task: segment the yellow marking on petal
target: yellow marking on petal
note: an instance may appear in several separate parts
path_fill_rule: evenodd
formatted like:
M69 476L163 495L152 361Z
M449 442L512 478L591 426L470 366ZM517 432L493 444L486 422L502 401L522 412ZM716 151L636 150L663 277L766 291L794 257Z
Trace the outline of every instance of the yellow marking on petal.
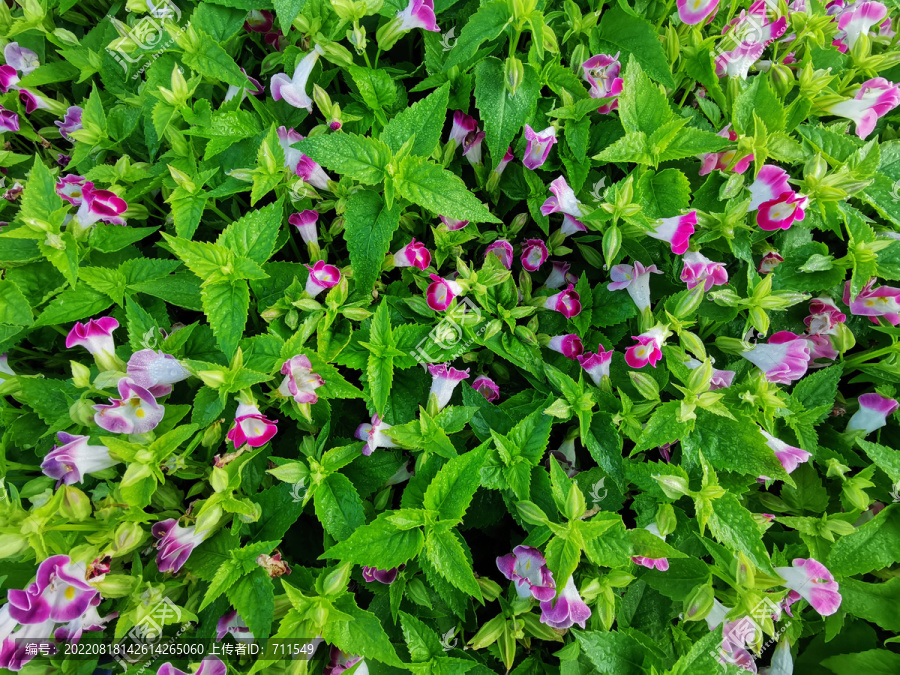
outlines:
M139 409L135 411L135 416L139 418L141 418L145 417L146 412L142 409Z
M69 586L65 589L64 594L66 598L66 599L70 600L74 598L76 590L74 586Z

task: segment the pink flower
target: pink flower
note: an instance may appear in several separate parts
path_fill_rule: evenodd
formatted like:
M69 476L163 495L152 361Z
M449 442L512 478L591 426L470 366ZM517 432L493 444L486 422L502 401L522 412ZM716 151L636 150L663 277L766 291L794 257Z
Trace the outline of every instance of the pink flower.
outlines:
M836 103L825 109L828 113L852 120L856 125L856 133L861 139L865 139L874 129L877 120L885 115L900 103L900 88L884 78L879 77L867 80L860 85L860 89L854 98Z
M340 282L341 276L341 272L336 266L328 264L319 259L313 266L306 266L309 271L309 275L305 287L306 291L313 299L324 290L332 288Z
M574 578L570 576L562 592L554 604L552 600L542 601L540 605L541 613L540 621L552 628L559 629L566 629L577 623L584 630L587 619L591 616L591 610L583 601L579 594L574 582Z
M727 171L736 154L736 149L718 153L708 153L703 155L701 168L699 172L699 176L704 176L715 170ZM735 173L742 174L748 169L754 158L752 154L740 159L731 170ZM738 141L738 136L732 129L729 123L716 135L734 141Z
M485 251L485 259L492 254L498 258L506 269L511 269L513 258L513 247L506 239L498 239L487 247Z
M19 89L16 85L20 78L18 76L16 69L8 65L0 65L0 94L5 94L11 89Z
M429 396L435 395L437 400L437 406L438 410L442 409L448 404L457 385L463 380L468 379L469 375L469 369L463 371L450 367L448 363L440 364L429 364L428 369L433 378Z
M640 556L634 556L630 559L636 564L651 569L656 569L665 573L669 568L669 564L667 558L653 559ZM656 523L651 523L644 528L665 542L666 537L661 535Z
M128 208L127 203L111 191L101 189L95 190L92 182L85 182L82 188L82 201L78 210L74 217L75 223L82 228L88 228L100 221L113 224L124 225L125 221L121 216Z
M774 453L779 460L786 472L790 474L802 463L808 462L812 456L809 452L803 450L797 447L791 446L769 434L765 430L760 429L761 434L765 437L768 446Z
M482 144L486 134L482 131L477 130L468 134L465 139L463 145L463 155L472 166L482 165Z
M146 388L155 398L171 393L173 384L186 379L191 375L174 356L149 349L136 351L129 360L126 370L127 374L137 385Z
M547 346L552 350L562 354L566 357L574 360L583 353L583 347L582 342L579 336L575 334L559 335L551 338Z
M748 211L758 210L763 203L778 199L783 194L792 192L788 182L789 175L779 167L772 165L764 165L754 181L749 187L751 195L751 200Z
M680 279L686 283L688 289L692 289L701 284L703 285L704 291L708 291L714 286L728 284L728 275L723 263L714 262L697 252L687 252L683 258L683 267Z
M725 370L721 370L713 368L709 390L714 391L724 388L730 387L736 374L736 371ZM702 365L700 361L692 358L684 363L689 369L693 370Z
M547 259L548 255L548 251L544 242L539 239L530 239L525 241L521 258L522 265L527 271L532 272L537 271Z
M85 323L76 322L72 329L68 333L65 344L67 349L77 346L84 347L89 353L93 355L99 367L103 370L117 370L120 364L115 356L115 346L112 334L119 326L117 320L111 317L102 317L98 319L92 319Z
M633 266L622 264L613 266L610 272L611 283L607 285L608 290L615 291L623 289L627 290L633 301L640 311L650 308L650 274L662 274L654 264L646 268L637 260Z
M421 270L425 270L430 265L432 258L430 253L423 243L417 241L413 238L411 242L398 251L393 257L395 267L414 267Z
M441 221L446 227L448 231L454 231L459 230L464 228L468 225L470 221L451 218L441 215L439 217Z
M812 335L832 335L836 333L838 325L846 322L846 315L839 311L831 298L827 297L819 297L810 301L809 309L810 313L804 320L808 333Z
M49 109L50 107L46 102L42 96L25 89L19 87L19 99L24 107L26 114L30 114L39 109Z
M773 335L769 340L768 344L758 344L751 350L741 355L762 370L770 383L788 384L800 378L807 372L809 361L811 357L809 347L806 341L798 338L792 333L781 332Z
M589 376L596 386L601 386L603 379L609 377L611 362L614 350L605 351L602 345L598 345L598 353L587 352L582 355L579 354L575 357L584 370Z
M563 291L547 298L544 303L544 308L554 310L559 312L568 319L578 315L582 308L579 295L575 290L574 285L570 283L567 288Z
M682 22L689 25L697 25L712 17L717 10L719 0L677 0L676 4L679 16Z
M254 637L244 621L238 614L236 610L233 609L220 617L217 623L216 636L216 641L221 641L229 632L237 640L252 640Z
M564 176L560 176L551 183L549 189L553 196L549 197L541 206L541 214L546 215L557 212L565 213L576 218L582 217L584 215L580 207L580 203L577 199L574 192L567 182Z
M499 399L500 395L500 390L498 385L490 378L485 375L479 375L470 386L480 393L489 402L493 402Z
M62 445L54 446L41 463L41 468L44 474L58 481L57 485L70 485L81 482L86 474L97 472L115 465L120 462L111 458L109 451L104 445L88 445L89 437L85 436L72 435L64 432L57 432L57 438Z
M639 343L630 347L626 350L625 359L628 365L634 368L644 368L648 363L655 368L657 363L662 357L661 349L665 341L666 336L666 332L663 328L655 327L638 336L632 336Z
M71 134L82 129L82 122L83 108L76 106L70 106L67 110L65 115L62 121L55 121L54 124L59 127L61 136L67 141L72 142Z
M504 172L506 167L515 157L511 147L508 148L504 156L493 171L496 175L500 176Z
M177 573L187 561L193 549L205 539L208 532L198 533L195 526L181 527L176 519L172 518L154 524L151 529L152 535L158 539L156 546L158 550L156 561L159 572Z
M284 397L292 397L299 404L316 404L318 397L314 390L325 384L323 378L312 371L312 366L308 357L304 355L297 355L284 362L280 373L286 376L277 391Z
M236 96L240 95L243 101L247 94L258 96L264 93L264 88L256 79L248 75L242 67L241 71L245 76L247 81L243 86L229 85L224 101L229 101Z
M91 183L87 183L84 177L72 174L69 174L62 177L56 184L55 188L57 193L60 197L76 207L80 206L83 200L82 190L86 184L94 185Z
M8 360L8 354L0 354L0 383L4 382L5 380L16 376L16 374L9 365Z
M266 444L277 432L277 420L269 420L262 414L256 405L251 404L239 403L235 415L235 424L227 434L227 439L233 443L236 450L246 444L253 448L257 448Z
M311 51L307 53L294 70L293 76L289 77L286 73L280 73L273 76L270 83L270 87L273 99L277 101L284 99L288 104L296 108L312 111L312 98L307 95L306 90L307 82L319 57L324 51L321 46L316 45Z
M762 55L764 48L763 42L741 42L734 50L721 52L715 59L715 66L716 74L720 77L726 76L734 78L739 77L745 81L750 68Z
M381 570L377 568L365 565L362 569L362 575L365 581L370 583L377 581L385 585L391 585L397 578L400 570L403 566L393 568L386 570Z
M449 140L455 143L455 148L463 145L467 136L471 133L476 131L477 127L477 121L472 117L460 110L456 110L453 115L452 123Z
M328 184L331 179L321 166L315 162L309 157L301 153L300 158L296 165L295 172L302 180L316 188L325 190L328 189Z
M329 177L321 167L300 151L291 146L305 138L293 129L282 126L277 129L277 133L285 158L285 167L290 169L307 183L319 189L328 189Z
M563 224L558 232L564 237L579 232L587 231L587 227L580 221L568 214L563 214Z
M37 54L32 50L22 47L16 42L10 42L4 48L4 59L7 65L22 73L22 76L26 76L39 67L40 61Z
M776 39L781 37L787 29L787 17L780 17L774 21L769 21L769 12L772 11L771 6L764 0L755 0L748 10L742 10L740 14L729 22L723 29L723 35L728 35L733 45L739 42L761 43L763 47L767 46Z
M868 281L856 297L850 300L851 282L847 282L844 289L843 302L850 307L851 314L859 316L868 316L872 322L878 324L877 317L882 316L895 327L900 323L900 289L886 286L882 286L875 290L871 289L877 279L873 278Z
M669 243L674 254L680 255L686 252L690 244L690 236L694 233L697 222L696 210L686 214L669 218L662 218L654 231L645 233L651 237Z
M266 33L272 30L274 23L274 14L266 10L250 10L244 24L244 29L248 31L260 33Z
M613 56L602 54L594 55L582 64L583 77L590 85L590 97L596 99L612 98L613 100L598 107L598 113L606 114L618 108L618 97L621 93L623 88L623 79L619 77L621 66L619 59L619 51Z
M110 397L110 404L98 404L93 406L95 411L94 421L100 428L113 433L136 434L145 433L155 428L164 417L164 406L158 403L153 395L145 388L138 385L128 376L119 380L117 387L120 398L116 399Z
M808 203L808 198L791 191L782 193L778 198L764 202L760 205L756 217L757 223L764 231L773 231L779 229L789 229L795 221L802 221L805 216L805 209Z
M361 656L351 654L343 652L333 645L330 650L330 658L329 662L322 671L322 675L340 675L351 668L357 666L352 675L368 675L368 668Z
M226 675L228 666L215 656L206 656L201 660L199 668L191 675ZM156 675L190 675L167 662L161 665Z
M887 8L881 2L862 2L855 3L840 13L838 17L838 32L832 44L844 53L853 48L860 36L869 34L869 30L875 25L881 23L887 15Z
M432 32L440 32L436 23L436 19L433 0L411 0L406 8L398 13L397 16L400 20L400 31L407 31L417 27Z
M884 397L876 393L870 393L859 396L859 409L850 419L847 426L847 431L861 430L867 435L886 425L888 417L900 408L900 404L897 400Z
M544 286L550 289L557 289L567 282L567 277L570 267L571 267L569 263L562 261L551 261L552 269L547 279L544 284Z
M830 335L803 334L796 337L806 341L810 350L810 367L815 368L822 367L829 364L825 363L818 363L817 360L825 360L832 361L837 358L839 354L833 345Z
M309 244L310 242L317 243L317 223L319 216L318 212L314 210L308 209L301 212L292 214L288 220L289 224L295 226L303 242Z
M772 272L778 265L784 261L784 258L774 251L769 251L763 255L758 269L758 273L763 276Z
M18 132L20 128L19 121L19 116L14 112L6 109L0 106L0 134L1 134L7 131L12 132Z
M828 616L834 614L840 606L842 598L839 592L839 586L827 568L816 560L797 558L793 560L792 567L775 567L776 572L786 581L785 586L798 593L804 599L822 616Z
M498 569L508 580L513 581L518 595L522 599L533 598L542 602L552 601L556 597L555 582L544 557L538 549L529 546L519 545L514 548L512 553L496 559Z
M426 290L426 301L429 307L435 311L445 311L450 305L455 298L463 292L462 287L455 281L442 278L436 274L430 274L432 282Z
M397 447L389 436L383 432L393 426L382 421L379 415L376 414L371 417L371 423L366 423L360 424L355 433L357 439L365 441L365 444L362 449L362 454L369 457L377 448L393 448Z
M557 143L555 127L551 126L540 132L535 132L530 125L524 124L524 134L527 141L525 153L522 160L526 168L533 170L542 166L546 161L553 145Z

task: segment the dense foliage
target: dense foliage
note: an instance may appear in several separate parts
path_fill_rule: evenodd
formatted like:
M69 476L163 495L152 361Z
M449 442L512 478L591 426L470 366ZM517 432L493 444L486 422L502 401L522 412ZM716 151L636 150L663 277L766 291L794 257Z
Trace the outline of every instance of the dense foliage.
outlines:
M895 1L551 0L126 0L6 0L0 3L0 268L0 583L0 668L29 673L91 674L97 667L132 673L326 673L697 675L727 673L897 675L900 664L900 435L896 413L900 364L900 193L900 68ZM126 647L198 644L203 650L123 658ZM315 654L272 652L273 639L314 640ZM248 650L271 636L264 656Z

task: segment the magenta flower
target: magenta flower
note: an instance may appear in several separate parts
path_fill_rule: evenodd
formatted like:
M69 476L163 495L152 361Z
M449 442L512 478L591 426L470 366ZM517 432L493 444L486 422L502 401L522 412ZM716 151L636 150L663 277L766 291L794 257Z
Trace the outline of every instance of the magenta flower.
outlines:
M720 77L724 76L746 80L750 68L762 55L764 48L763 42L741 42L735 49L723 52L715 57L715 66L716 74Z
M82 119L83 109L78 106L70 106L67 110L65 115L62 121L55 121L54 123L59 129L61 136L67 141L74 143L74 139L71 138L71 134L82 129Z
M371 423L366 423L360 424L355 433L357 439L365 441L365 445L362 449L362 454L369 457L377 448L393 448L397 447L390 437L383 432L393 426L382 421L379 415L376 414L371 417Z
M195 526L181 527L176 519L172 518L154 524L151 529L151 534L159 540L156 544L158 551L156 560L159 571L176 573L180 571L195 547L204 541L208 532L198 533Z
M556 597L555 582L544 557L538 549L528 546L519 545L514 548L513 553L500 557L496 559L498 569L507 579L514 582L517 593L520 598L533 598L542 602L547 602L552 600Z
M854 47L860 36L869 34L870 29L884 20L887 14L887 9L885 5L879 2L860 2L848 7L838 15L838 32L835 39L832 43L840 52L845 53Z
M579 336L575 334L565 334L567 335L552 336L547 346L552 350L562 354L566 357L573 360L577 359L583 352L583 345Z
M26 89L19 88L19 99L24 107L26 114L30 114L39 109L49 109L50 107L44 99L43 97Z
M459 230L464 228L468 225L470 221L451 218L441 215L439 217L441 221L446 227L448 231L454 231Z
M352 675L368 675L368 668L363 660L361 656L351 654L343 652L333 645L330 650L330 657L329 662L322 671L322 675L339 675L359 664Z
M74 222L83 229L91 227L100 221L113 224L124 225L126 221L120 216L128 209L128 204L121 198L111 191L102 189L94 189L93 183L86 181L82 188L82 201L74 217Z
M245 444L253 448L262 447L277 433L277 420L269 420L262 414L256 405L251 404L239 403L235 415L235 424L227 434L227 439L232 442L236 450Z
M546 215L557 212L568 214L574 218L579 218L584 215L580 207L580 203L577 199L574 192L567 182L564 176L560 176L551 183L549 189L553 196L547 198L541 207L541 214Z
M482 147L485 136L485 132L476 130L468 134L465 139L463 146L463 155L472 166L477 166L483 163L482 157L483 151Z
M513 248L509 241L502 239L498 239L487 247L485 251L485 259L492 254L498 258L506 269L511 269L513 258Z
M216 640L221 641L229 632L237 640L253 640L254 636L244 621L238 614L236 610L232 609L221 617L217 623L217 633Z
M263 10L250 10L244 24L244 29L251 32L266 33L272 30L274 23L274 15L271 11Z
M145 349L134 353L127 364L127 375L138 385L147 389L155 398L171 393L173 384L186 379L191 375L174 356L149 349Z
M621 66L619 59L619 51L613 56L602 54L594 55L582 64L583 74L583 79L589 83L590 87L589 93L591 98L596 99L612 98L613 100L600 106L597 111L602 114L606 114L618 108L618 97L621 93L623 88L623 79L619 77Z
M362 575L365 581L369 583L376 581L385 585L390 585L396 580L402 567L396 567L386 570L381 570L375 567L369 566L362 566Z
M55 188L58 195L63 199L67 201L74 206L79 207L83 200L83 189L86 183L86 179L81 176L70 174L62 177L56 184Z
M802 463L808 462L812 456L809 452L803 450L797 447L791 446L769 434L765 430L760 429L761 434L765 437L768 446L774 453L779 460L786 472L790 474Z
M551 309L560 312L565 318L569 319L579 314L582 308L579 294L575 290L574 285L570 283L566 289L561 292L546 298L543 307L547 309Z
M730 34L730 38L733 43L742 42L761 43L764 47L783 35L787 28L787 18L783 16L773 22L769 20L768 15L769 7L764 0L757 0L751 4L749 10L743 10L723 28L722 35ZM806 8L793 10L804 12Z
M242 100L246 99L247 94L258 96L264 93L264 88L259 81L247 74L243 67L240 71L245 75L247 82L241 86L229 85L224 100L225 102L229 101L239 94Z
M563 214L563 224L558 232L564 237L580 232L587 231L587 227L580 221L568 214Z
M463 292L462 287L455 281L441 278L438 274L430 274L432 282L426 289L426 301L429 307L435 311L445 311L450 305L455 298Z
M313 298L314 298L323 291L334 287L341 281L341 272L336 266L328 264L319 259L313 266L306 266L309 271L309 275L305 287L306 292Z
M278 140L284 152L285 160L285 167L292 171L305 182L319 189L328 189L328 183L331 179L318 163L291 146L305 138L293 129L282 126L277 129Z
M520 259L523 266L527 271L532 272L538 271L548 257L548 251L545 243L539 239L527 239L523 246L523 251Z
M674 254L680 255L686 252L690 244L690 237L694 233L697 222L696 210L683 215L659 219L659 223L653 231L645 233L651 237L669 243Z
M730 150L725 152L713 153L708 153L703 155L701 168L699 172L699 176L704 176L715 170L727 171L729 166L734 159L737 150ZM731 170L735 173L742 174L748 169L754 158L752 154L740 159ZM738 141L738 136L732 129L729 123L716 135L734 141Z
M16 42L10 42L4 48L4 59L7 65L22 73L22 76L26 76L39 67L40 61L37 54L32 50L22 47Z
M785 332L780 332L773 335L769 340L768 344L758 344L752 349L741 355L762 370L770 383L788 384L802 377L807 371L811 356L808 344L805 340L797 338L793 333Z
M551 126L540 132L535 132L530 125L524 124L524 135L527 141L525 153L522 160L526 168L534 170L542 166L548 158L551 149L557 142L555 127Z
M808 198L791 191L783 193L775 199L764 202L760 205L756 217L757 223L764 231L773 231L779 229L789 229L795 221L802 221L805 216L805 209L808 203Z
M106 469L120 462L111 458L109 451L104 445L88 445L89 437L85 436L72 435L64 432L57 432L57 436L61 445L54 446L41 463L41 468L44 474L58 481L57 486L64 484L69 485L82 482L85 475Z
M227 675L227 666L219 659L215 656L208 656L203 658L199 667L192 675ZM156 675L190 675L167 662L161 665Z
M292 214L288 220L289 224L295 226L303 242L309 244L310 242L317 243L317 223L319 216L318 212L314 210L308 209L301 212Z
M569 274L570 264L563 261L551 261L552 269L550 274L544 284L545 287L551 289L558 289L569 280L568 278Z
M713 391L724 388L730 387L736 374L736 371L722 370L713 368L709 390ZM701 361L691 358L684 363L691 371L702 365Z
M611 361L614 350L605 351L602 345L598 345L598 353L587 352L582 355L577 355L576 358L584 370L590 377L596 386L600 387L604 377L608 378L609 376Z
M570 576L562 592L554 604L551 600L541 602L540 606L542 614L540 618L541 622L555 629L566 629L577 623L584 630L587 619L591 616L591 609L582 601L574 582L574 578Z
M292 397L299 404L316 404L318 397L314 390L325 384L323 378L312 371L311 363L308 357L304 355L297 355L284 362L280 373L286 376L277 391L284 397Z
M5 94L11 89L18 89L16 84L20 79L16 70L16 69L9 65L0 65L0 94Z
M644 368L648 363L655 368L657 363L662 357L661 349L667 336L667 331L661 327L657 326L637 336L631 337L639 343L630 347L626 350L625 359L627 364L633 368Z
M508 148L504 156L493 171L493 173L499 176L504 172L506 167L515 157L511 147Z
M393 257L395 267L414 267L421 270L425 270L431 263L432 257L428 250L422 242L418 242L413 238L411 242L398 251Z
M784 261L783 257L775 251L769 251L763 255L758 269L758 273L763 276L772 272L778 265Z
M869 280L854 300L850 300L851 282L847 282L844 289L843 302L849 306L851 314L859 316L868 316L872 322L878 324L877 317L882 316L895 327L900 323L900 289L886 286L882 286L877 289L871 289L877 279L873 278Z
M775 567L776 572L786 581L785 586L798 594L804 599L822 616L828 616L834 614L840 606L842 598L839 592L839 586L827 568L816 560L796 558L792 563L792 567Z
M611 291L626 289L640 312L650 308L650 273L662 274L654 264L646 268L639 261L635 261L633 266L625 264L615 265L610 271L611 282L607 288Z
M18 114L12 111L6 109L0 106L0 134L8 131L11 132L18 132L20 128Z
M827 297L818 297L810 301L809 309L810 313L804 320L808 333L812 335L832 335L836 333L838 325L844 323L847 317L836 306L831 298Z
M852 120L856 125L856 133L861 139L865 139L874 129L877 120L885 115L900 103L900 87L884 78L879 77L867 80L860 85L860 89L854 98L836 103L824 110L831 114Z
M440 32L436 23L436 19L433 0L411 0L406 8L398 13L396 17L400 19L400 25L399 30L406 31L418 28L432 32Z
M460 110L456 110L453 114L452 124L448 142L452 141L456 145L453 147L459 147L464 145L466 137L477 130L477 121L472 117Z
M860 430L867 435L886 425L888 417L900 408L900 403L894 399L884 397L876 393L870 393L859 396L859 409L850 419L847 426L847 431Z
M457 385L463 380L468 379L469 375L469 368L463 371L450 367L448 363L440 364L429 364L428 369L433 378L429 396L435 395L437 399L437 406L438 410L442 409L448 404Z
M751 194L751 200L748 211L758 210L762 204L779 199L784 193L793 193L788 183L789 175L782 169L773 165L764 165L754 181L748 188Z
M665 573L669 568L669 564L667 558L655 559L648 558L641 556L632 556L631 560L636 564L651 569L655 569ZM666 537L661 535L655 522L648 525L644 528L657 537L665 541Z
M321 46L316 45L309 53L308 52L296 67L292 76L289 77L286 73L280 73L273 76L270 83L270 89L274 100L278 101L284 99L287 104L299 109L306 109L311 112L313 101L306 93L307 82L319 57L324 51Z
M677 0L676 4L679 17L683 23L690 25L696 25L702 23L708 19L710 20L714 17L718 7L719 0Z
M117 388L120 398L110 398L110 404L99 404L92 406L96 412L94 418L95 423L103 429L112 433L139 434L145 433L155 428L164 417L164 406L158 403L153 395L145 388L138 385L128 376L119 380Z
M798 338L805 340L810 350L810 368L816 368L828 365L827 363L817 363L816 360L825 360L832 361L840 355L833 346L830 335L804 334L798 335L790 333Z
M71 163L71 156L59 153L57 157L57 165L64 169Z
M115 346L112 334L119 326L118 322L112 317L102 317L96 320L92 319L83 324L77 321L66 337L65 347L69 349L76 346L81 346L94 356L95 361L101 370L121 370L121 363L115 354Z
M500 395L500 390L498 385L492 379L485 375L479 375L470 386L480 393L489 402L493 402L499 399Z
M713 286L726 284L728 280L728 275L723 263L714 262L697 252L687 252L683 258L683 267L680 279L686 283L688 289L692 289L697 286L702 284L705 291L709 291Z

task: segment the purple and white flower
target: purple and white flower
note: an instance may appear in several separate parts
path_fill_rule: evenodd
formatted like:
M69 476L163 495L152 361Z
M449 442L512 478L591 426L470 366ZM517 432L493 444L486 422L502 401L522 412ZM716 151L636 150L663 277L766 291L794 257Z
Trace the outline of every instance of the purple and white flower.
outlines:
M808 462L812 457L811 453L794 446L791 446L784 442L776 438L764 430L760 429L761 434L765 437L768 446L774 453L782 465L786 473L790 474L802 463Z
M609 377L611 361L614 350L605 351L602 345L598 345L598 353L587 352L576 356L576 358L584 370L589 376L596 386L601 386L603 379Z
M94 358L100 370L121 370L123 364L115 354L115 346L112 334L119 326L118 322L113 317L102 317L98 319L92 319L85 323L76 322L68 334L65 343L67 349L77 346L84 347Z
M428 250L422 242L418 242L413 238L407 245L394 254L393 259L395 267L414 267L420 270L424 270L431 264L432 256Z
M460 110L456 110L453 115L451 129L448 142L454 142L454 148L463 146L468 135L476 131L478 125L476 119L468 115Z
M20 128L19 117L17 113L6 109L0 106L0 134L7 132L18 132Z
M562 261L551 261L552 267L550 274L544 284L545 287L551 289L557 289L559 288L568 281L568 275L570 267L571 267L569 263Z
M207 538L208 532L197 532L196 525L181 527L176 519L173 518L155 523L151 528L152 535L157 539L156 546L158 551L156 561L159 571L177 573L187 561L194 548Z
M655 239L669 243L674 254L680 255L686 252L690 244L690 237L694 233L697 222L697 215L695 210L683 215L660 219L654 230L645 233Z
M873 131L877 120L885 115L900 104L900 87L882 77L876 77L863 82L854 98L836 103L825 109L827 113L849 119L856 124L856 133L861 139L865 139Z
M581 209L581 204L577 199L574 192L567 182L564 176L560 176L551 183L549 189L553 196L547 198L541 207L541 213L546 216L552 213L561 212L569 215L576 219L582 217L584 214Z
M471 387L477 391L489 402L493 402L499 399L500 395L500 390L498 384L489 377L485 375L480 375L475 379L471 385Z
M607 287L610 291L626 289L640 312L650 308L650 274L662 274L654 264L646 267L638 261L634 261L634 265L621 264L613 266L609 273L612 281Z
M574 578L570 576L560 595L555 602L551 600L541 602L541 622L555 629L569 629L576 623L584 630L587 619L591 616L591 610L583 601L575 585Z
M119 395L118 399L110 398L110 404L94 404L93 409L97 411L94 416L94 422L103 429L112 433L139 434L145 433L155 428L164 417L164 406L158 403L153 395L145 388L138 385L129 376L119 380L117 387Z
M319 374L313 372L311 363L307 355L297 355L284 362L281 371L285 378L277 390L283 397L291 397L299 404L316 404L318 397L314 390L326 384Z
M708 174L715 170L727 171L729 167L734 160L737 150L730 150L725 152L713 153L707 153L702 156L702 165L698 175L703 176ZM748 169L754 158L753 154L743 157L737 161L731 170L735 173L742 174ZM721 137L727 138L731 141L737 141L738 137L737 133L731 129L731 125L729 124L716 134Z
M584 353L582 341L578 335L574 334L565 334L567 335L552 336L548 344L548 348L561 354L570 359L574 360Z
M341 675L346 671L356 666L353 675L369 675L369 671L367 666L361 656L351 654L343 652L333 645L330 650L330 657L329 662L322 671L322 675Z
M120 216L128 209L128 204L121 198L111 191L103 189L94 189L93 183L88 181L82 187L82 201L79 208L74 217L73 221L82 229L90 228L100 221L113 224L124 225L126 221Z
M293 225L297 230L301 238L304 243L317 243L317 223L319 216L318 212L314 210L308 209L301 212L292 214L288 219L289 224Z
M829 616L835 613L840 606L842 600L839 590L839 586L830 572L825 566L811 558L807 559L797 558L792 561L792 567L775 567L776 572L786 581L785 586L798 594L804 599L822 616Z
M534 272L540 269L549 256L546 244L541 239L529 239L524 242L522 255L520 259L524 269L530 272Z
M545 299L543 307L560 312L564 317L568 319L572 318L580 313L582 308L580 297L575 289L574 284L570 283L566 289Z
M16 42L10 42L4 48L4 59L7 65L22 73L23 77L28 75L40 66L40 61L38 55L32 50L22 47Z
M433 378L429 396L434 395L437 401L437 409L441 411L449 402L455 389L459 383L469 377L469 368L463 371L450 367L448 363L443 363L439 364L428 364L428 370Z
M511 269L514 254L512 244L508 241L504 239L498 239L489 245L485 251L485 258L492 254L496 256L506 269Z
M221 641L229 632L237 640L254 640L254 635L239 614L233 609L221 616L217 623L217 633L216 640Z
M321 46L316 45L313 49L303 57L295 69L293 75L289 77L286 73L280 73L273 76L270 83L270 90L275 101L283 100L290 105L296 108L312 111L313 100L306 92L307 82L319 57L324 51Z
M355 433L355 438L366 442L361 451L364 456L370 456L377 448L393 448L397 447L390 437L383 432L393 426L386 423L381 420L380 416L377 413L371 417L371 423L364 423L359 425Z
M239 403L235 415L235 424L227 434L227 439L233 443L236 450L246 444L253 448L257 448L266 444L277 432L277 420L268 420L255 404Z
M62 121L55 121L54 123L59 129L61 135L66 141L75 142L71 134L82 129L82 121L83 109L78 106L70 106L67 110L65 115Z
M851 314L858 316L868 316L873 323L878 323L877 317L882 316L894 326L900 325L900 288L882 286L873 290L876 279L872 278L865 285L856 297L851 300L851 281L846 282L843 297L843 303L849 306Z
M548 602L556 598L556 585L552 574L547 566L546 560L539 550L529 546L520 545L513 548L513 553L497 558L497 566L500 572L509 580L514 582L517 593L520 598L533 598L542 602Z
M792 191L787 191L775 198L760 204L756 217L757 223L762 230L773 231L780 229L789 229L795 221L802 221L805 216L805 209L809 202L808 198Z
M778 265L784 261L784 259L780 254L775 251L768 251L763 255L758 269L758 273L763 276L773 272Z
M284 152L285 162L285 167L292 171L305 182L318 189L327 190L330 178L320 165L297 149L291 146L305 138L293 129L282 126L277 129L278 140Z
M468 134L465 139L463 145L463 155L472 166L478 166L483 163L482 156L483 152L482 147L485 136L485 132L477 130Z
M247 74L243 67L241 71L245 76L248 82L241 86L229 85L224 100L226 102L239 95L243 101L248 94L255 96L263 95L264 89L260 82Z
M769 382L781 384L788 384L802 377L807 371L811 356L808 344L805 340L796 337L793 333L785 332L775 333L769 340L767 344L758 344L752 349L742 353L742 356L762 370Z
M54 446L41 463L42 472L49 477L57 479L57 485L69 485L82 482L85 475L106 469L121 462L111 458L108 448L101 445L89 445L89 437L69 434L64 432L57 432L57 436L61 445Z
M874 26L882 23L887 15L887 7L880 2L855 2L843 10L838 16L838 32L835 39L831 44L844 54L853 48L860 36L869 34L870 29Z
M728 276L724 263L714 262L698 252L687 252L683 257L683 267L680 279L686 283L688 290L702 284L705 292L710 290L713 286L727 284Z
M463 290L459 283L453 280L443 278L436 274L431 273L430 277L433 282L426 288L426 301L429 307L435 311L445 311L456 297L462 294Z
M447 229L449 231L455 231L460 230L464 228L468 225L470 221L451 218L442 215L438 217Z
M829 297L818 297L810 301L809 310L811 314L804 319L804 323L807 327L807 332L812 335L832 335L836 333L838 325L845 323L847 317L836 306L833 300Z
M657 326L637 336L631 337L639 343L630 347L626 350L625 359L627 364L633 368L644 368L648 363L655 368L657 363L662 357L661 350L668 333L664 328Z
M396 580L402 567L394 567L387 570L383 570L370 566L362 566L362 576L366 582L371 583L376 581L385 585L390 585Z
M159 397L171 393L173 384L187 379L191 374L174 356L150 349L144 349L134 353L129 360L127 366L127 374L136 384L149 390L154 397Z
M867 393L858 397L859 409L850 419L847 426L848 431L862 430L865 435L869 434L881 428L887 424L887 418L900 408L900 403L895 399L884 397L876 393Z
M16 374L9 365L8 358L8 354L4 353L0 355L0 383L4 382L5 380L16 376Z
M527 141L525 153L522 160L526 168L534 170L542 166L548 158L552 146L557 143L556 132L556 128L551 126L540 132L535 132L530 125L524 124L524 135Z
M334 287L341 281L341 272L336 266L328 264L319 259L313 266L306 266L309 272L305 288L310 297L314 298L323 291Z
M621 64L619 60L619 51L613 56L602 54L594 55L582 64L583 77L590 85L589 95L592 99L613 99L597 108L599 113L606 114L618 108L618 97L621 93L623 88L623 80L620 76Z
M764 50L763 42L740 42L733 50L721 52L715 59L715 73L720 77L724 76L746 80L750 69L760 58Z
M651 569L655 569L659 571L664 572L669 569L669 564L667 558L654 559L641 556L632 556L631 560L636 564ZM644 528L652 534L664 541L666 540L666 537L660 534L658 527L654 521Z
M684 23L690 25L697 25L713 18L718 8L719 0L677 0L676 5L680 20Z
M56 184L55 188L58 195L63 199L67 201L74 206L79 207L83 200L83 189L86 183L86 179L84 177L72 174L63 176Z

